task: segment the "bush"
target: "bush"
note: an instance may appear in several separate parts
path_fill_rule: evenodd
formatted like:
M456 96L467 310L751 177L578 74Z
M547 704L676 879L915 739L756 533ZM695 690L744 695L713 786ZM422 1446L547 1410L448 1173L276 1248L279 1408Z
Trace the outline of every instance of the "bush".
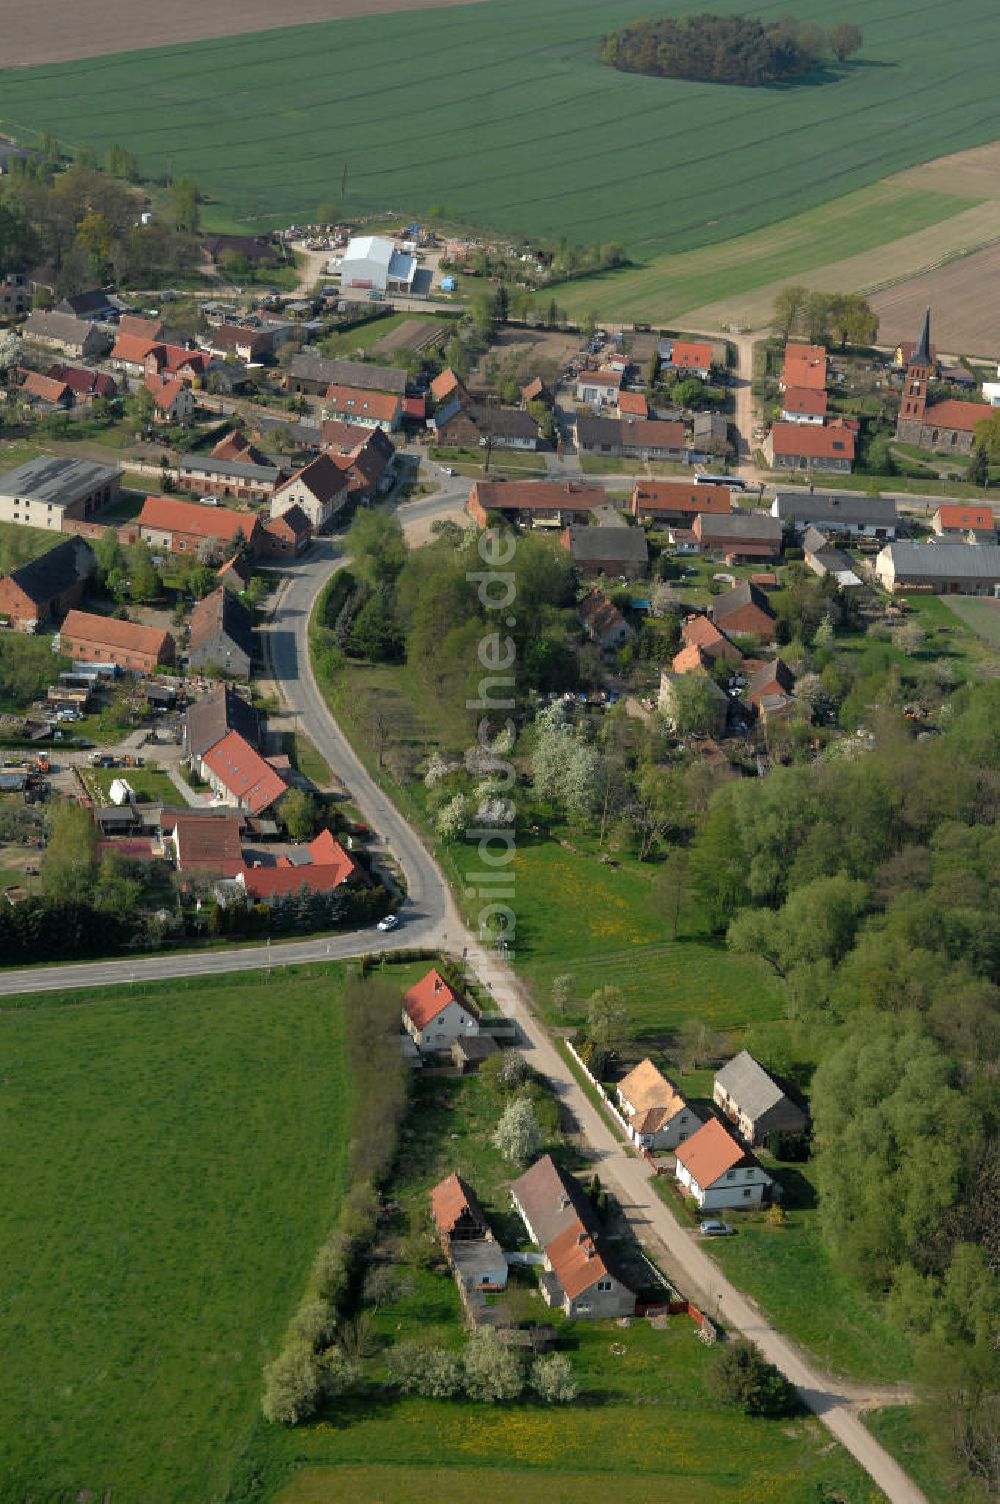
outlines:
M482 1329L473 1334L466 1348L463 1363L466 1394L471 1399L492 1403L517 1399L523 1392L525 1384L523 1367L519 1354L505 1345L491 1329Z
M774 1365L770 1364L749 1340L741 1338L722 1345L708 1373L708 1389L719 1402L742 1409L748 1415L777 1417L791 1413L797 1405L794 1389Z
M543 1141L536 1117L534 1105L530 1098L518 1097L511 1101L502 1114L491 1141L495 1148L510 1162L516 1165L526 1165L538 1152Z
M462 1386L463 1367L460 1355L447 1349L411 1341L397 1344L390 1353L387 1364L388 1382L405 1394L420 1394L435 1398L451 1398L458 1394Z
M320 1363L312 1349L304 1343L296 1342L288 1345L264 1371L265 1386L262 1401L262 1408L265 1418L274 1425L294 1426L310 1418L315 1412L321 1392L322 1378Z
M530 1375L531 1387L539 1398L549 1404L572 1402L578 1395L579 1389L568 1358L563 1354L556 1352L535 1359L531 1366Z
M292 1345L304 1344L314 1351L326 1346L332 1340L335 1329L335 1312L330 1302L324 1299L316 1298L304 1301L297 1311L289 1326L289 1334Z

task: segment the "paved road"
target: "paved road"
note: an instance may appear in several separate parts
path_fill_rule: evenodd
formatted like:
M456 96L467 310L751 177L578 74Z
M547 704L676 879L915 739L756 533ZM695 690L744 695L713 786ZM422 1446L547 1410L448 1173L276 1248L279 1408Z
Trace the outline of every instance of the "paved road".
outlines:
M403 929L398 937L369 933L261 947L4 973L0 978L1 993L212 974L351 955L367 949L390 950L402 944L442 944L456 952L466 949L470 964L490 990L500 1010L517 1019L531 1063L547 1076L578 1124L603 1177L615 1191L633 1223L645 1223L651 1239L665 1248L669 1269L684 1290L696 1295L731 1327L752 1339L797 1388L804 1402L851 1453L893 1504L928 1504L921 1491L867 1431L856 1413L859 1401L890 1402L899 1395L859 1389L823 1375L723 1275L690 1231L677 1222L652 1187L649 1168L624 1148L578 1084L572 1071L535 1015L516 975L465 928L443 877L432 856L365 769L329 713L317 687L308 659L306 634L310 610L316 594L338 562L337 540L323 540L292 570L269 632L274 672L308 736L349 787L354 803L398 858L408 884ZM425 523L436 507L446 511L455 499L447 491L399 508L407 526Z

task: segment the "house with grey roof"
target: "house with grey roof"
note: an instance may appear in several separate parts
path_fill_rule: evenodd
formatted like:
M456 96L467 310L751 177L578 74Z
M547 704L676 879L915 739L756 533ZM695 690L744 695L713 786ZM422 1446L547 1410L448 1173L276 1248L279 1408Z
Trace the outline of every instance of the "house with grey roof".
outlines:
M891 594L912 589L935 594L954 594L988 596L1000 596L1000 544L970 543L937 540L925 543L904 541L887 544L875 559L875 573L880 584Z
M349 386L359 390L376 391L401 396L405 393L406 373L400 368L381 366L375 363L326 358L309 351L303 351L290 359L284 382L287 391L323 396L331 385Z
M29 314L22 331L25 339L49 348L57 349L76 358L97 359L111 349L112 339L93 323L68 312L55 312L34 311Z
M0 579L0 620L17 630L33 633L46 618L60 618L82 598L89 580L96 571L96 561L92 549L82 537L69 537L45 553Z
M648 570L648 549L645 531L641 527L620 526L594 526L571 524L562 535L562 545L569 551L574 565L584 578L595 578L602 575L620 577L632 580L644 577Z
M809 1123L807 1114L745 1049L736 1056L716 1074L712 1099L744 1140L752 1146L762 1144L771 1133L803 1133Z
M230 590L221 585L195 605L191 615L188 657L191 668L198 670L213 669L234 677L249 678L253 659L253 620L251 612Z
M807 492L801 491L777 491L770 513L784 525L791 525L797 533L812 525L833 534L850 534L856 536L895 538L899 525L896 499L888 497L874 497L856 492Z
M178 463L179 486L197 495L211 495L251 502L268 501L286 474L279 466L260 464L237 458L223 458L195 453L187 453L180 456Z

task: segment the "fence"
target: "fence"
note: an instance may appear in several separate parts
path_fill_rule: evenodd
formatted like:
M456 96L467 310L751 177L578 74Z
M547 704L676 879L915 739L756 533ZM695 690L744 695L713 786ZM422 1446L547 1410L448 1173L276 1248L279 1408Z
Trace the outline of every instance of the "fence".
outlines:
M567 1049L578 1066L600 1097L608 1114L622 1130L631 1142L632 1134L630 1125L612 1101L603 1085L591 1072L578 1053L570 1040L564 1040ZM650 1158L641 1150L645 1158Z

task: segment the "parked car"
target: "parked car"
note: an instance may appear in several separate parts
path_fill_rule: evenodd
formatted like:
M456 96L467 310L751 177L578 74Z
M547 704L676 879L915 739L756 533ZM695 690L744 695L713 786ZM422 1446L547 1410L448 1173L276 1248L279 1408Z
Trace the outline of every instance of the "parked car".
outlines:
M390 913L378 921L377 925L377 929L382 932L388 932L397 928L400 922L398 917L395 913Z
M725 1236L733 1234L734 1230L730 1224L721 1221L713 1220L705 1220L700 1223L700 1231L702 1235L707 1237L716 1236Z

